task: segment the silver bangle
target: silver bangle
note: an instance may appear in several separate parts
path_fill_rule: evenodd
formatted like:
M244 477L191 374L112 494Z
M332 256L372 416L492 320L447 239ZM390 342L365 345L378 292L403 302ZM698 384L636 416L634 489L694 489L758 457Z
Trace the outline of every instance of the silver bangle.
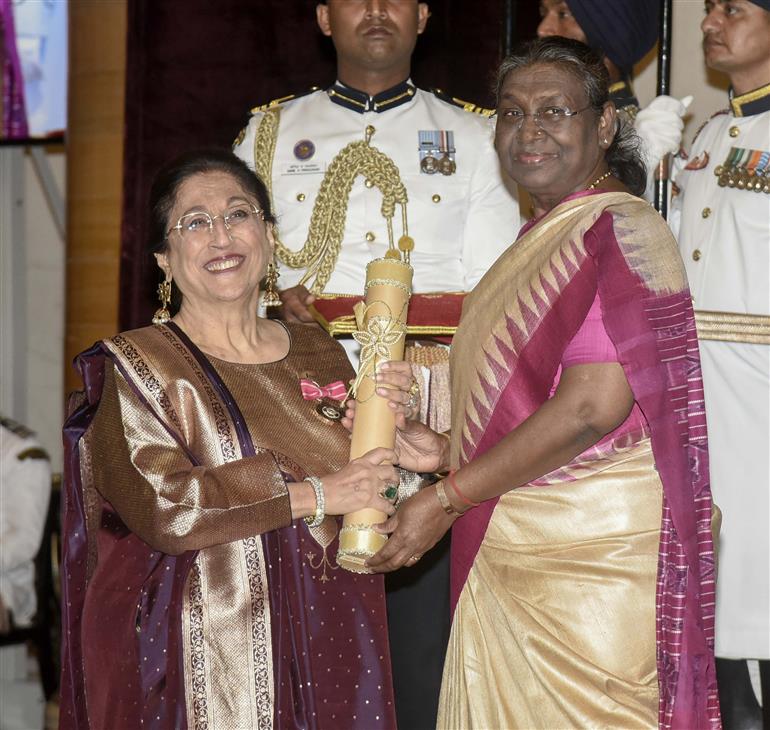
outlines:
M313 516L307 516L303 518L308 527L317 527L321 525L325 517L325 497L323 484L320 478L313 476L307 476L304 481L310 482L314 492L316 501L315 512Z

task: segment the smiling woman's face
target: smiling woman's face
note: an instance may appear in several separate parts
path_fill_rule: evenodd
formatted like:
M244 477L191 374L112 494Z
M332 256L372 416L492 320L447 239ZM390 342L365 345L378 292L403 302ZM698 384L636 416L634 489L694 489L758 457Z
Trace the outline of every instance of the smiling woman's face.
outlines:
M225 227L222 215L235 211L250 210L249 205L258 206L231 175L221 172L208 172L194 175L185 180L178 188L174 204L167 218L167 228L172 229L180 218L194 212L207 212L212 218L216 215L210 235L196 236L183 236L179 230L171 230L168 236L166 251L155 255L165 274L170 272L183 297L183 306L207 306L240 301L254 301L256 310L259 283L264 276L274 245L271 231L258 215L249 215L235 226Z
M596 178L595 172L603 167L605 151L612 140L615 120L614 109L609 105L599 117L589 106L589 101L582 83L574 74L555 64L541 63L511 71L506 77L500 90L496 124L495 145L503 169L533 196L559 200L576 191L583 189ZM564 118L555 126L542 129L530 115L554 107L566 108L578 114Z

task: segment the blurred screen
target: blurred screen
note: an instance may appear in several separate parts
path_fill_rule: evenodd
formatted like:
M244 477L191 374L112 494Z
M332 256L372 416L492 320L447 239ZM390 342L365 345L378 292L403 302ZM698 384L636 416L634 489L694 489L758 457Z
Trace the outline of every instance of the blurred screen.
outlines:
M0 0L0 61L3 65L0 80L2 96L2 126L0 130L0 139L7 141L62 137L66 126L67 101L67 0Z

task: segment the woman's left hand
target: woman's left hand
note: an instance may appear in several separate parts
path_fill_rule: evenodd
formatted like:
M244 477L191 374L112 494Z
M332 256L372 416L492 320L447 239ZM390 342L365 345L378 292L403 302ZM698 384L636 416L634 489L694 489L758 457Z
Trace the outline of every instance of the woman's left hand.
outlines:
M420 416L421 404L420 390L412 372L410 364L404 361L386 361L379 366L375 376L376 388L376 393L387 400L390 408L394 411L396 427L400 430L405 430L409 420L418 420Z
M385 522L373 527L378 532L391 535L389 540L381 550L367 561L367 566L376 572L388 572L393 571L405 565L410 566L415 565L423 555L437 543L452 525L457 516L448 515L441 506L435 493L435 486L430 486L422 490L402 504L396 513Z

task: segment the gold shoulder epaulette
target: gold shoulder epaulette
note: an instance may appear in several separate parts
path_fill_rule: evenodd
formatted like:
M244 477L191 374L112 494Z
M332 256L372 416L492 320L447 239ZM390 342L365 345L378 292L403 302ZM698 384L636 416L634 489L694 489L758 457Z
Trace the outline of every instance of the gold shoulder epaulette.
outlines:
M263 112L281 105L287 102L310 94L321 89L320 87L314 86L307 91L295 94L291 94L286 96L277 98L270 101L266 104L260 105L255 107L250 110L252 114L260 112Z
M497 110L483 107L471 102L465 101L450 95L440 89L434 88L430 90L436 98L461 108L465 111L477 114L486 118L493 116Z
M24 461L28 459L39 459L48 460L49 456L45 450L39 447L32 447L20 452L17 456L17 460Z

